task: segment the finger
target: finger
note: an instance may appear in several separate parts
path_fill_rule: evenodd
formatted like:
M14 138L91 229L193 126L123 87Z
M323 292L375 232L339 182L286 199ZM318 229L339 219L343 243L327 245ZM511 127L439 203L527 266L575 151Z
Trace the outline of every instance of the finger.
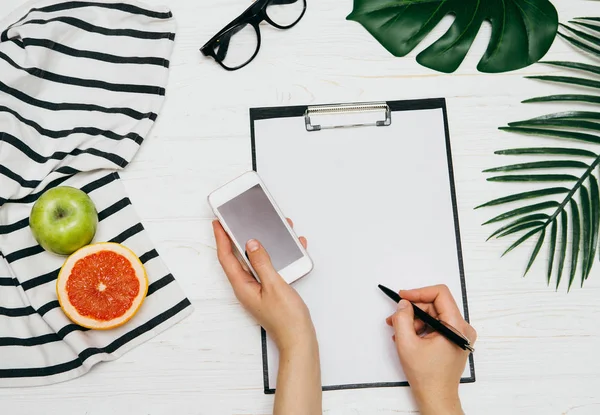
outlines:
M294 224L292 220L293 219L287 218L286 219L288 223L293 229L294 225Z
M418 319L415 319L414 323L413 327L414 326L415 333L419 335L420 334L426 329L426 324L422 321Z
M398 305L398 309L392 318L392 322L394 329L398 346L401 348L413 347L418 338L414 329L414 313L413 308L409 302L403 299Z
M423 303L414 303L415 307L416 306L428 314L433 317L438 317L438 314L433 304ZM391 317L393 316L389 316L386 320L387 324L391 326ZM421 320L415 320L416 322Z
M216 242L218 258L223 268L226 273L230 272L234 273L241 270L241 265L235 256L231 241L221 225L217 220L212 222L214 235Z
M306 250L307 248L307 239L305 237L301 236L300 238L299 236L299 240L302 245Z
M422 321L418 319L414 319L414 327L415 333L419 334L423 332L426 328L426 324ZM393 323L392 321L393 315L386 318L386 324L393 327Z
M471 345L474 345L476 341L478 336L476 331L472 326L465 322L466 323L466 327L464 328L463 333L470 341Z
M244 303L249 300L247 297L254 295L259 286L258 282L247 272L245 272L240 263L233 252L231 241L219 222L215 220L213 223L213 229L216 241L218 258L221 265L233 288L237 298Z
M434 305L433 304L421 303L414 303L414 305L433 317L438 317L438 313Z
M446 285L438 285L412 290L400 291L400 296L414 303L432 303L439 315L444 315L462 319L462 316L454 299L450 291Z
M265 287L283 280L282 279L272 265L270 258L266 250L259 241L252 239L246 243L246 250L250 263L258 275L262 285Z

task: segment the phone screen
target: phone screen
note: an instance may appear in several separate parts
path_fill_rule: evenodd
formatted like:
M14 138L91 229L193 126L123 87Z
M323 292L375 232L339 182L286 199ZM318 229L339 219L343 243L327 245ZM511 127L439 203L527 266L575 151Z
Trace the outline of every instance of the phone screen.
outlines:
M269 254L274 267L278 272L301 258L303 254L267 196L261 186L258 184L220 206L217 209L240 246L245 247L246 242L251 239L255 239L261 242Z

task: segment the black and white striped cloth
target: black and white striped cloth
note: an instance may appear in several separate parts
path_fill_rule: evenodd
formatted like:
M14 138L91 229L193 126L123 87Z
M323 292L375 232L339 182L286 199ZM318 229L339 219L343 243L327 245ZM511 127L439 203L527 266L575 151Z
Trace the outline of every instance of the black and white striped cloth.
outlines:
M0 386L34 386L64 381L85 374L95 363L115 359L191 314L192 307L151 243L128 198L117 172L129 163L150 131L164 100L170 56L173 48L175 23L170 12L129 1L53 1L32 1L0 23ZM64 258L45 252L35 241L28 226L28 217L33 204L44 191L60 184L84 189L95 202L100 221L95 241L114 241L128 246L140 257L147 270L150 284L147 298L136 316L123 327L107 331L86 330L72 323L63 313L57 301L55 280Z

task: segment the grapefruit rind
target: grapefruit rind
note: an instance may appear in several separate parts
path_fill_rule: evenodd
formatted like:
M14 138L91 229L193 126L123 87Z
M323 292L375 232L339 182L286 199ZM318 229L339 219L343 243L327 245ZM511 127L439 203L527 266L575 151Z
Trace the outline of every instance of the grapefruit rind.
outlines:
M147 295L148 285L148 280L145 268L135 253L125 246L115 243L98 243L85 246L69 256L63 265L58 275L56 288L59 304L66 316L75 323L85 328L99 330L106 330L118 327L128 322L138 311ZM100 251L111 251L128 259L134 271L140 282L140 289L130 308L120 317L107 321L101 321L80 314L73 305L69 302L66 287L67 282L73 268L77 261L87 256Z

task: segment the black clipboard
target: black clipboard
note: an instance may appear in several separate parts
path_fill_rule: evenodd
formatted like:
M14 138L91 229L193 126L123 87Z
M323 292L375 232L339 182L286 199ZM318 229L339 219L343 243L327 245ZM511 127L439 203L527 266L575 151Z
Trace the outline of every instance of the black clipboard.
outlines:
M250 113L252 167L255 172L261 173L257 155L256 123L261 120L297 117L303 117L306 131L316 135L320 131L327 129L358 128L386 128L393 123L394 113L409 111L440 109L443 115L449 186L451 196L452 214L454 222L454 234L456 246L456 256L460 278L460 289L462 297L463 313L465 320L470 322L462 250L458 211L451 148L446 102L444 98L427 99L394 101L367 103L333 104L324 105L251 108ZM364 112L379 113L371 120L341 124L327 124L315 123L315 115L322 115L346 113L350 116ZM409 386L408 381L398 382L378 382L339 384L325 384L322 389L326 391L333 390ZM261 328L264 394L274 394L276 389L270 388L267 343L267 336L265 330ZM462 378L460 383L472 383L476 381L473 354L471 354L468 361L469 369L469 375Z

